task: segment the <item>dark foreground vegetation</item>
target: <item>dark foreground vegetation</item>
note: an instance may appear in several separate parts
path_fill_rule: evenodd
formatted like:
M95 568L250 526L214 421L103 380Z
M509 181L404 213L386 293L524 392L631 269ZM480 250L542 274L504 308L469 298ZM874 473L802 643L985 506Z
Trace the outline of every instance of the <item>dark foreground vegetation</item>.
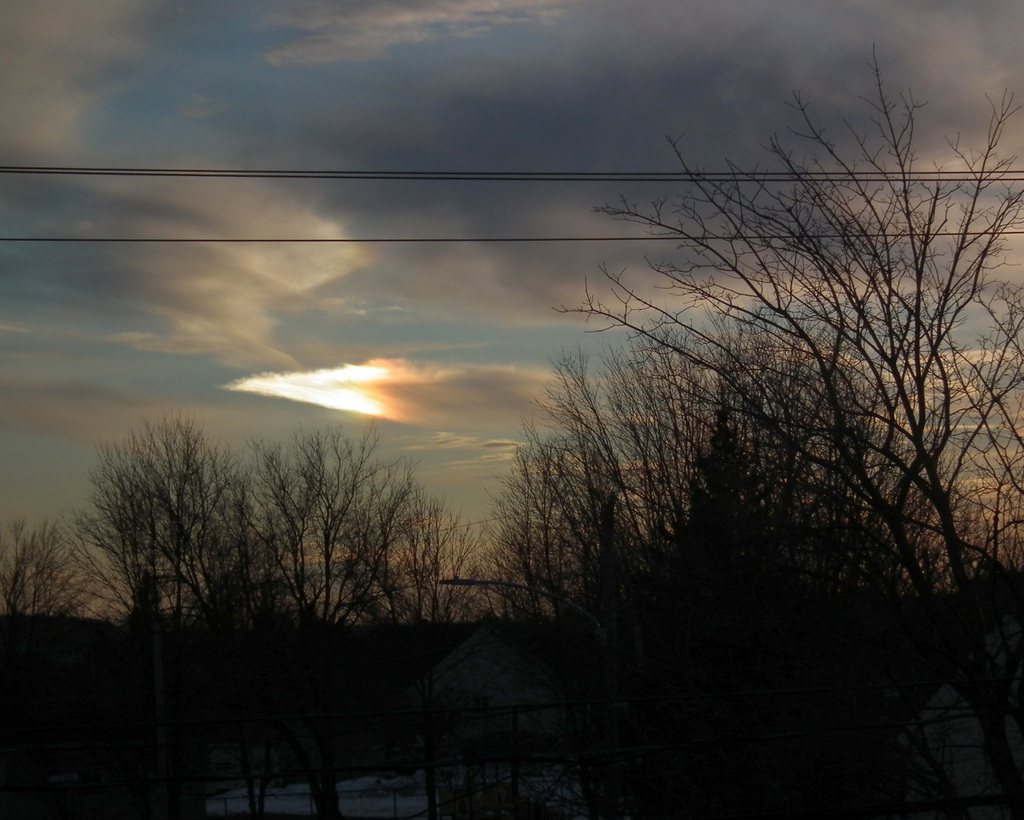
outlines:
M678 239L678 248L644 276L609 275L610 297L590 296L581 311L632 332L629 343L593 363L581 354L563 358L483 533L474 533L416 483L408 464L379 459L373 438L353 441L334 431L299 434L289 445L259 443L238 455L209 440L196 423L171 416L99 452L90 506L59 525L7 531L1 567L4 789L66 809L58 798L95 791L127 816L179 816L205 785L226 779L211 767L210 748L236 749L231 779L250 785L252 815L261 814L260 792L272 779L306 779L321 818L337 817L336 781L347 774L390 767L425 771L430 792L450 768L492 765L514 784L539 766L569 774L582 814L598 817L1024 817L1022 522L1024 518L1024 303L1019 287L994 278L1022 224L1020 178L996 148L1014 108L1008 99L996 103L980 148L914 148L916 102L887 95L879 77L868 129L831 138L798 100L796 148L771 143L772 173L705 174L683 163L686 191L646 209L625 201L604 211ZM450 681L477 681L497 657L514 658L523 701L511 710ZM462 728L467 708L497 721L470 742ZM487 617L494 642L466 644L465 624ZM95 779L62 791L55 760ZM529 725L519 708L528 702L559 717ZM450 586L440 582L456 576L500 580L502 585ZM537 802L531 816L567 809Z

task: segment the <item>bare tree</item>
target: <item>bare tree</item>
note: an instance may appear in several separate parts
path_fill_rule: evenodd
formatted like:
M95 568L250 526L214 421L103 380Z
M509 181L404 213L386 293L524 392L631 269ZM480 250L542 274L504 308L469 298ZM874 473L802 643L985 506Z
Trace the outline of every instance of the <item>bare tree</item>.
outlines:
M774 138L768 148L777 170L745 172L733 165L725 176L703 173L679 157L689 187L680 197L643 207L624 201L600 210L680 241L676 260L653 265L658 290L609 274L614 299L608 302L591 293L581 310L632 330L641 343L715 375L739 401L738 408L817 471L819 485L842 487L884 529L888 562L864 561L863 572L880 567L872 581L896 606L917 599L917 652L952 683L982 725L982 753L1014 817L1024 817L1024 777L1011 749L1023 724L1018 698L1024 650L1015 632L997 628L1003 615L1022 623L1016 580L1022 557L1024 358L1024 297L1020 288L993 276L1006 261L1008 238L1024 224L1024 194L1009 175L1014 160L997 149L1015 108L1009 95L993 103L987 138L978 151L949 142L949 165L923 163L913 144L921 105L910 95L891 98L878 70L868 131L852 131L852 152L832 141L799 97L795 104L806 155Z
M825 661L819 642L808 652L807 621L821 625L820 613L806 617L838 585L819 582L847 572L848 561L831 568L838 547L849 544L852 529L863 540L870 523L857 521L849 499L830 487L816 487L816 474L764 428L735 411L737 400L714 374L676 357L637 345L606 353L596 365L578 353L559 360L553 385L539 402L543 414L526 433L493 511L489 576L518 582L527 588L495 587L506 611L534 618L573 617L568 600L600 618L605 639L593 645L585 629L578 636L599 667L615 668L624 697L636 696L642 704L629 731L652 750L698 731L720 739L748 734L776 719L784 701L740 706L721 693L747 686L805 687ZM727 782L731 811L748 808L761 798L749 778L751 762L726 749L717 758L702 747L700 753L677 752L676 759L656 753L633 769L623 784L637 806L658 814L683 799L710 812L727 810L720 797ZM797 779L798 768L793 762L773 774ZM579 696L602 697L604 687L597 685ZM803 773L821 760L806 755ZM608 522L608 498L615 498L613 521ZM790 789L786 805L793 807L798 796Z
M23 519L8 523L0 532L0 610L4 617L4 626L0 632L5 656L9 656L35 648L33 622L43 618L78 614L84 600L83 583L77 572L71 544L63 530L54 523L44 522L31 529Z
M597 368L581 352L566 356L556 364L554 381L539 402L542 417L523 431L525 440L495 504L491 537L496 575L538 587L597 612L599 599L601 498L616 495L616 538L622 575L641 575L660 565L687 528L692 484L700 452L708 444L715 416L715 388L700 373L678 366L678 362L637 349L606 352ZM508 594L538 614L551 610L551 599L514 591Z
M595 531L586 515L587 503L579 494L579 483L576 479L576 459L563 441L547 441L535 426L525 429L526 442L518 449L514 462L492 507L492 522L488 528L490 543L487 559L492 569L490 575L578 602L581 607L593 602L587 595L583 580L592 566L588 567L583 548ZM548 616L553 608L553 599L547 595L505 587L496 587L493 592L501 601L501 608L509 612L534 618Z
M76 516L71 524L80 541L82 559L113 609L123 614L144 613L146 618L163 617L172 628L199 621L215 626L222 620L232 618L235 605L225 580L233 571L237 533L231 533L234 497L237 492L238 469L231 451L207 438L196 421L171 415L158 423L146 423L140 431L131 431L124 441L100 447L98 464L91 473L92 490L90 507Z
M206 640L198 634L204 629L219 636L235 628L248 608L240 601L246 567L238 562L248 543L239 506L245 497L236 457L228 448L209 439L195 420L171 414L99 449L97 465L92 472L91 505L71 518L80 562L111 615L127 624L122 650L135 661L126 664L131 691L125 692L125 708L154 719L153 767L160 796L171 818L178 816L184 783L201 765L193 730L181 723L186 716L199 714L210 691L205 677L213 671L199 648Z
M287 448L277 443L254 445L254 470L255 532L273 557L287 597L286 601L298 623L350 626L378 609L385 595L383 587L389 553L396 547L410 519L416 518L412 503L417 489L410 463L379 458L377 437L371 430L355 442L338 430L299 433Z
M284 645L268 646L264 663L276 665L275 689L267 692L268 707L298 715L295 719L278 722L279 730L308 779L319 816L327 820L338 817L337 773L343 754L340 722L332 716L342 708L341 672L345 659L339 651L347 630L380 618L393 598L389 569L411 524L421 512L414 503L420 494L409 462L380 458L377 435L370 429L357 441L336 430L299 432L287 446L257 442L253 446L253 533L271 558L282 589L282 610L293 626Z
M479 611L474 590L466 587L442 585L442 581L456 577L472 577L479 574L476 568L481 549L473 525L466 522L441 499L429 496L418 488L411 500L412 515L401 528L399 542L388 558L386 587L388 612L391 619L399 623L453 623L471 620Z
M244 462L230 449L208 438L196 422L172 415L101 448L92 479L91 505L72 519L79 556L109 609L135 626L139 653L151 659L150 705L156 693L158 717L178 721L186 708L199 709L200 693L217 708L244 718L257 715L287 744L308 778L322 818L337 817L336 775L343 752L335 714L343 707L339 670L346 662L340 649L348 629L389 617L458 617L460 600L437 582L466 565L471 545L458 521L441 502L430 500L416 482L410 462L381 458L374 431L352 441L338 429L299 433L287 444L256 442ZM177 737L158 738L157 748L173 750L169 782L180 782L188 762ZM230 742L268 741L268 732L239 732ZM210 677L220 675L219 694Z

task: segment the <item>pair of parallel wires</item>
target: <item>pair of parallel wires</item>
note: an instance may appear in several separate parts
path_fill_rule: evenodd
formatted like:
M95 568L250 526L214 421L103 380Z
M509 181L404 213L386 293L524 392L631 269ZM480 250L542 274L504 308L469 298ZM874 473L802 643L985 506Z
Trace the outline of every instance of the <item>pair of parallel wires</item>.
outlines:
M879 170L831 172L825 171L704 171L684 170L671 172L474 171L372 171L229 168L201 168L90 166L0 165L0 176L161 178L196 179L303 180L360 182L558 183L567 184L596 183L702 185L713 189L748 184L768 186L790 183L858 186L864 188L892 184L894 180L913 185L986 185L993 181L1006 185L1024 182L1024 170L1007 170L985 177L962 171L933 170L919 173L887 173ZM114 243L325 244L417 244L582 243L680 241L685 237L668 226L661 230L634 235L477 236L292 237L272 236L242 237L211 236L207 237L170 236L152 237L60 235L0 236L1 243ZM740 234L702 237L709 240L759 240L760 236ZM930 236L964 236L964 231L934 232ZM1024 230L1001 230L1001 235L1024 235ZM819 238L835 238L823 234Z

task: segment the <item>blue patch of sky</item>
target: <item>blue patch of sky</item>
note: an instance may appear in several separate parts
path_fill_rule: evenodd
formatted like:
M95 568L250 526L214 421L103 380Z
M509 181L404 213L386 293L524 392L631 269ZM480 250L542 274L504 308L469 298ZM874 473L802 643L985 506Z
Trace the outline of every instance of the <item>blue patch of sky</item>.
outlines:
M204 4L200 14L183 7L180 13L169 12L155 21L147 43L147 51L115 95L103 99L88 116L88 133L94 146L111 149L126 161L153 164L184 153L211 148L209 122L184 115L202 97L212 108L237 106L263 99L263 79L271 73L261 55L263 49L274 42L268 32L252 24L252 18L243 4L227 2L217 11L214 4Z
M88 260L93 255L67 244L52 244L28 242L0 243L0 320L4 317L36 316L53 312L75 299L77 294L86 289L88 273ZM11 235L20 235L16 229Z

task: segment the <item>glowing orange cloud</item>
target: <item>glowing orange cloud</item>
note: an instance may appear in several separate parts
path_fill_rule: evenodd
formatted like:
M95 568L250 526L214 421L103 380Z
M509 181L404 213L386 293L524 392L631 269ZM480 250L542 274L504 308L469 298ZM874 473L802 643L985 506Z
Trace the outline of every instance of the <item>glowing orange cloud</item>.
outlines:
M487 428L501 418L501 424L515 423L531 406L532 397L548 375L546 371L507 365L455 364L449 365L380 358L357 365L303 372L262 373L224 385L227 389L315 404L325 407L383 417L393 421L423 425L459 425L469 428Z
M282 398L314 404L334 409L351 411L374 416L389 416L381 399L373 394L372 384L388 379L389 369L376 365L346 365L340 368L326 369L307 372L283 373L269 372L241 379L226 385L226 389Z

